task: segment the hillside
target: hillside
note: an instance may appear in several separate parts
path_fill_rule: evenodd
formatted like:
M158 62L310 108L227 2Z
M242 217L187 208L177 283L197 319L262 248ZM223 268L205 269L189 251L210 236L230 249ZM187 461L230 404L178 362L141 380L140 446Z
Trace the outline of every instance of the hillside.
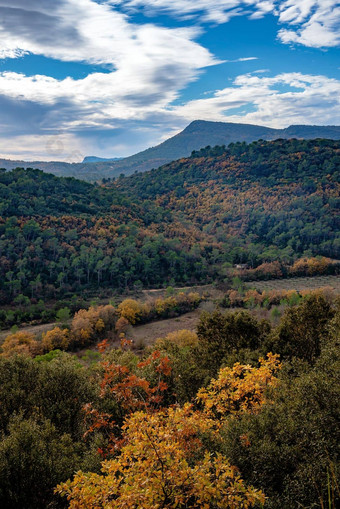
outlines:
M118 161L124 158L120 157L110 158L105 158L94 156L87 156L83 159L82 163L88 163L101 162Z
M110 287L119 291L129 288L205 283L226 278L234 264L247 264L253 275L258 273L256 267L269 263L274 275L283 275L287 267L299 258L319 255L339 259L340 255L337 216L339 193L340 142L327 140L279 140L272 142L237 143L226 149L222 147L201 150L190 157L173 162L157 170L121 178L105 186L94 185L69 178L60 178L35 170L18 169L10 172L0 171L1 216L0 221L0 303L22 302L23 297L54 299L101 287Z
M61 176L71 176L91 181L111 177L118 177L121 173L128 175L138 171L146 171L160 166L180 158L189 156L193 150L198 150L202 147L220 145L227 145L233 142L250 142L261 139L268 140L279 139L300 138L305 139L320 138L340 140L340 126L311 126L295 125L282 129L274 129L256 125L202 121L198 120L193 122L181 132L158 145L126 158L107 160L93 156L86 157L82 163L70 163L54 161L50 162L41 162L37 161L29 162L0 159L0 168L11 169L17 167L27 168L32 167Z

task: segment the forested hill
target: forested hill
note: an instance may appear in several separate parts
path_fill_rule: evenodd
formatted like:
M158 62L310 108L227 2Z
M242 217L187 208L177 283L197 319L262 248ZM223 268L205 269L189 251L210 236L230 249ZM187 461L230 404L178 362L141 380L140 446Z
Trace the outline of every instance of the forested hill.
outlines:
M80 291L106 286L119 290L136 286L165 286L176 283L191 284L225 278L233 264L245 263L254 268L266 263L291 264L299 258L319 255L340 259L337 217L339 201L340 142L327 140L278 140L272 142L236 143L227 147L207 148L155 170L117 179L104 185L93 185L70 178L60 178L35 170L16 169L10 172L0 171L0 303L20 303L25 295L32 299L69 297Z
M330 182L334 183L339 181L340 161L340 141L324 140L299 140L295 139L287 140L280 139L268 142L261 140L250 144L242 143L233 143L227 146L206 147L198 151L193 151L191 157L178 160L154 170L119 179L116 184L119 189L125 191L130 196L146 199L162 196L172 192L176 195L187 195L191 185L211 186L213 182L225 185L231 186L237 190L250 185L260 185L267 188L289 184L300 186L300 196Z
M106 215L123 207L126 200L120 192L113 190L109 192L104 188L70 177L57 177L37 169L17 168L9 172L0 169L0 215L4 217L16 216L21 217L57 215L73 215L77 216L85 214L94 216L102 214ZM132 203L126 203L128 208L134 207Z
M11 169L15 167L37 167L42 170L60 176L71 176L91 181L107 177L117 177L122 173L126 175L132 174L136 171L145 171L155 168L182 157L188 157L193 150L198 150L208 145L227 145L233 142L250 142L262 139L267 140L296 138L303 139L319 138L340 140L340 126L323 126L293 125L283 129L275 129L257 125L195 120L182 131L176 135L171 137L160 144L119 160L115 158L107 160L91 156L84 159L82 163L71 163L57 161L45 162L35 162L13 161L0 159L0 167Z

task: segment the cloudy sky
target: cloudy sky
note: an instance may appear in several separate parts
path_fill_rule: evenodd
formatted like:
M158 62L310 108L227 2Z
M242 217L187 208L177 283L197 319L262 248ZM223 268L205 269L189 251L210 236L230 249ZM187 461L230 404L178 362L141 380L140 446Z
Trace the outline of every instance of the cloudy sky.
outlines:
M291 124L340 124L340 2L336 0L0 0L0 157L34 160L52 160L80 161L86 154L107 157L126 156L158 143L182 129L192 120L199 119L261 124L273 127L285 127Z

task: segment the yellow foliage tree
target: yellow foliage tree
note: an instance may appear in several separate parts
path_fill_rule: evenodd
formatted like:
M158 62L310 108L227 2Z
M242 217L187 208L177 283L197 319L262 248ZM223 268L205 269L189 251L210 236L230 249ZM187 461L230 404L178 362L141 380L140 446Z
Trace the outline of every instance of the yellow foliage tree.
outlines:
M101 332L105 329L105 325L103 320L101 319L103 318L99 318L96 322L95 324L95 328L96 332L100 333Z
M126 299L120 303L118 307L118 311L121 317L122 317L128 320L131 325L135 324L138 319L142 314L143 310L142 305L135 300L133 299Z
M58 486L57 491L68 498L71 509L105 509L114 508L119 509L183 508L203 509L216 508L251 508L257 503L264 503L264 493L245 485L236 468L230 465L227 459L220 454L213 455L203 449L202 455L197 455L197 451L201 448L200 434L210 432L214 427L213 421L198 412L194 412L191 405L187 405L182 408L172 408L152 414L137 411L129 417L123 427L125 441L118 458L103 462L102 474L78 472L73 480Z
M211 418L224 419L232 415L248 412L256 412L266 401L266 389L275 385L277 381L275 374L281 367L277 354L268 353L266 359L260 358L260 367L256 368L249 365L243 365L236 363L232 368L226 367L220 370L218 378L212 380L207 388L201 388L197 395L197 399L203 406L203 412Z
M162 348L165 344L169 342L178 346L179 347L187 347L185 346L193 347L198 344L198 337L196 333L190 330L184 329L170 333L164 338L159 338L156 343L157 348Z
M42 353L42 349L41 344L35 339L35 335L31 333L22 331L22 332L19 331L6 337L2 345L2 356L6 357L10 357L17 354L23 354L28 356L33 357Z
M63 329L56 327L42 335L42 345L44 352L48 352L55 349L66 350L68 349L70 343L69 338L69 333L68 329Z

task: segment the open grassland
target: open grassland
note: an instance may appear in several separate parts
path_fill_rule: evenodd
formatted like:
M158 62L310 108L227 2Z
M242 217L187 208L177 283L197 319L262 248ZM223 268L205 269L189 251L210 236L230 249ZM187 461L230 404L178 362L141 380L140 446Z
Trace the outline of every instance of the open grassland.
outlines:
M132 339L137 348L154 343L156 339L165 337L169 333L184 329L195 331L202 309L198 309L175 318L171 318L137 326L132 327L127 336Z
M332 288L335 292L340 294L340 276L330 276L299 277L286 279L275 279L264 281L256 281L246 282L245 285L250 288L254 288L260 291L268 291L272 290L283 291L294 290L298 291L311 290L316 290L320 288L326 288L324 287Z

